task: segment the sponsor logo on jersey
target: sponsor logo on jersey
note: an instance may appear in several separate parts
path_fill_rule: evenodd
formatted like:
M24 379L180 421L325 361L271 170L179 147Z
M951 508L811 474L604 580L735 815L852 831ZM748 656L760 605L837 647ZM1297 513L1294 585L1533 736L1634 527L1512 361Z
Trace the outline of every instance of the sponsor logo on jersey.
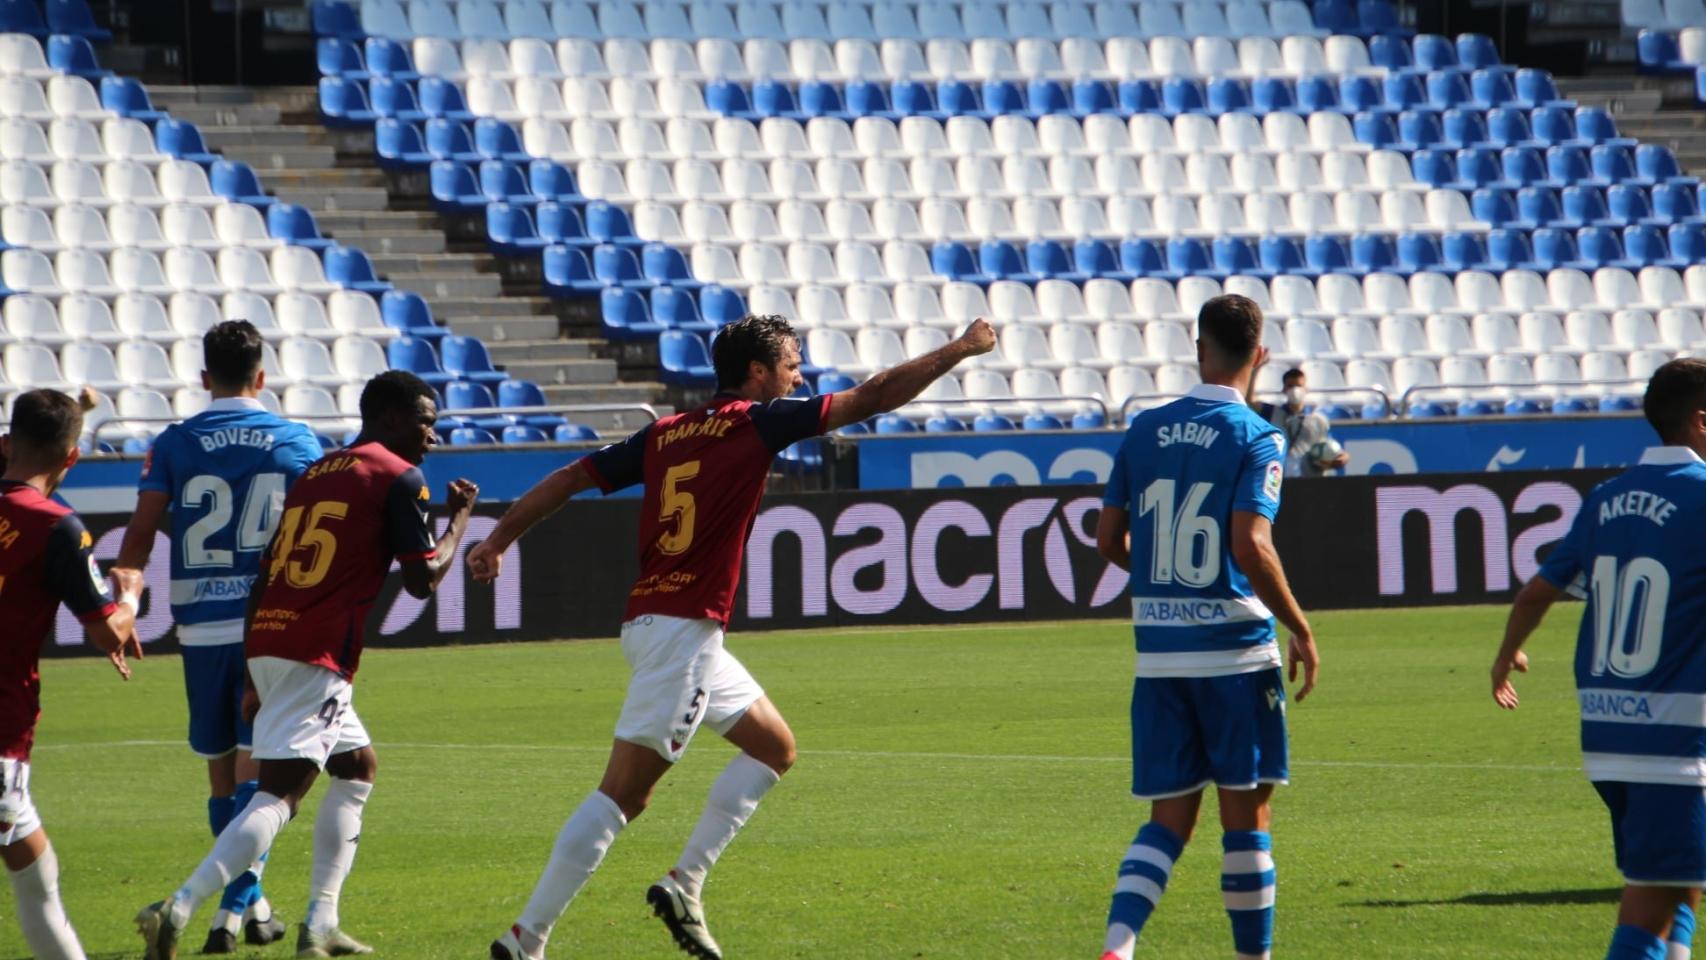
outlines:
M1266 691L1266 698L1270 711L1277 710L1283 711L1283 701L1279 691L1274 689L1270 689Z
M108 597L107 584L94 557L92 555L87 558L89 572L92 584L103 598ZM85 533L85 540L89 535Z
M1137 607L1138 620L1147 624L1173 622L1203 624L1229 621L1232 615L1225 602L1216 600L1193 600L1187 599L1165 600L1138 600Z
M1579 698L1583 720L1610 719L1615 718L1652 720L1653 713L1647 696L1637 693L1620 693L1601 691L1579 691Z
M1268 463L1263 485L1264 495L1271 500L1278 500L1283 480L1283 466L1279 461Z
M430 491L428 487L423 484L419 491L417 496L419 500L425 502L430 501Z

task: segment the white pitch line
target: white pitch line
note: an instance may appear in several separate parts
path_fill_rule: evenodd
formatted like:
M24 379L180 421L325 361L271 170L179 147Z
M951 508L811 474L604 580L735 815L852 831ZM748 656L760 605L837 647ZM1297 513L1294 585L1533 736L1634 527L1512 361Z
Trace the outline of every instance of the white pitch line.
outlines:
M807 749L799 751L801 755L847 759L1067 764L1130 764L1130 758L1122 756L1088 756L889 751L835 749ZM1371 760L1292 760L1291 767L1412 770L1471 770L1501 772L1580 773L1581 767L1575 766L1452 762L1414 762ZM578 745L381 742L375 746L385 749L458 751L465 750L485 750L497 752L569 752L605 754L609 748L603 745ZM33 748L38 752L65 750L116 749L140 747L187 747L181 740L123 740L100 742L41 744Z

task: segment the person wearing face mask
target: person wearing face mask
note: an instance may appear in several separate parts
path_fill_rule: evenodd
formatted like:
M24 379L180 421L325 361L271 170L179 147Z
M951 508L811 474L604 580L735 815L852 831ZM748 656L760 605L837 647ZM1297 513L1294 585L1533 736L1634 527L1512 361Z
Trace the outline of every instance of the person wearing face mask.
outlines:
M1329 421L1326 416L1307 407L1308 392L1306 375L1301 369L1291 368L1282 377L1284 403L1254 403L1258 413L1283 432L1287 445L1287 476L1318 477L1345 466L1350 462L1350 454L1339 449L1328 459L1315 459L1309 454L1320 444L1332 441Z

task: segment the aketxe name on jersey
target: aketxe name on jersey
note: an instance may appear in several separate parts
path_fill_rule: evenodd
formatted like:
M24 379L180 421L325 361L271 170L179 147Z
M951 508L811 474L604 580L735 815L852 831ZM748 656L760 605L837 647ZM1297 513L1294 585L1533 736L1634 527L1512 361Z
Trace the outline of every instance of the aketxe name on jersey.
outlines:
M1235 510L1274 518L1278 510L1285 446L1279 431L1249 409L1239 392L1226 386L1200 385L1178 401L1144 412L1134 419L1118 452L1104 495L1104 504L1127 511L1131 536L1131 581L1132 613L1140 676L1213 676L1258 671L1279 664L1271 611L1259 600L1228 548Z
M1706 786L1706 555L1699 550L1697 532L1706 521L1706 463L1686 447L1655 447L1646 451L1639 464L1590 492L1567 534L1548 555L1539 575L1549 582L1587 600L1578 633L1575 664L1584 766L1589 779Z
M833 396L755 402L720 393L708 405L663 419L586 457L586 468L605 494L638 483L644 484L639 533L640 573L629 597L625 620L650 614L729 621L745 547L774 454L799 440L822 433Z
M205 411L164 431L149 451L139 490L163 493L169 498L173 532L170 597L180 643L191 646L234 643L242 641L242 620L261 554L275 529L286 491L323 452L308 427L277 417L252 399L232 397L213 401Z

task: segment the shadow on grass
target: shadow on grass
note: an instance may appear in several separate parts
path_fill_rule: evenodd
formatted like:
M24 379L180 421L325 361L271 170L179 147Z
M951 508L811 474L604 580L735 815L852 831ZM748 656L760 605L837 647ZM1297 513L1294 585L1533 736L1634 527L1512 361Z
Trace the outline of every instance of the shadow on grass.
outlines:
M1623 888L1604 888L1538 891L1519 891L1494 893L1478 892L1447 899L1398 900L1394 899L1361 901L1352 906L1384 908L1403 908L1423 906L1528 906L1617 904L1620 899Z

